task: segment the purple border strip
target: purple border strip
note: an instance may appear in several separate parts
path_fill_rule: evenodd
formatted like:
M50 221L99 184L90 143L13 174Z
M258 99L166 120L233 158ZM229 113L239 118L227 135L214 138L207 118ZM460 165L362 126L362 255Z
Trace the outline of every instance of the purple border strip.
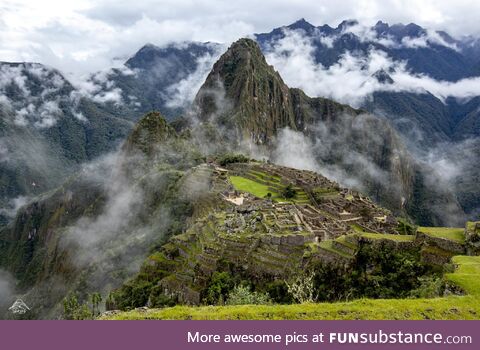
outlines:
M135 349L226 349L230 350L243 349L320 349L324 350L377 349L446 349L480 349L480 321L0 321L1 349L67 349L71 350L100 349L130 350ZM441 333L444 340L446 336L468 336L472 341L468 344L392 344L341 344L328 342L329 333L342 333L346 332L363 333L378 333L380 329L385 333ZM279 334L282 339L280 343L204 343L187 343L187 335L189 331L193 334L198 331L202 334L218 334L222 340L225 334ZM297 335L307 335L310 340L312 335L324 333L324 343L291 343L286 347L285 342L286 334L291 336L295 331Z

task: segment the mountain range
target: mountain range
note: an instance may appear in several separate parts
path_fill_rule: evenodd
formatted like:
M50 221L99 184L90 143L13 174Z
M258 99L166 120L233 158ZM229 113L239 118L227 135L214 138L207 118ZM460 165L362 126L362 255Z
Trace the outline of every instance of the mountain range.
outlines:
M3 226L0 230L0 265L15 276L17 289L36 307L35 317L56 317L60 312L62 299L74 291L82 301L93 291L109 292L115 290L109 301L111 307L138 307L155 298L157 305L174 300L197 304L205 292L194 289L191 282L200 277L202 288L208 287L212 264L202 264L202 274L187 267L200 243L208 241L212 248L198 259L215 260L218 267L223 257L238 269L242 264L225 252L254 241L213 236L205 227L220 227L213 233L246 230L256 236L273 235L259 250L252 245L247 259L258 259L270 246L285 229L291 235L282 254L297 251L295 266L299 265L306 246L356 231L381 234L399 234L399 227L446 225L463 227L466 217L478 216L480 187L475 164L480 159L478 144L478 96L465 101L451 97L443 99L428 91L415 92L381 88L396 84L398 70L451 82L476 77L476 40L455 40L443 32L432 33L413 24L390 26L381 22L371 28L360 27L356 21L343 21L337 28L315 27L302 19L289 26L235 42L220 56L223 45L210 43L179 43L160 48L147 44L126 62L124 67L94 74L82 85L71 85L59 71L34 63L2 63L0 151ZM381 51L394 61L406 61L406 66L396 65L390 70L377 70L370 77L381 86L354 107L323 97L308 96L300 87L289 87L269 59L278 54L288 60L293 54L285 49L285 40L293 36L309 42L312 62L328 70L349 54L365 59L374 51ZM268 220L269 214L287 226L260 227L256 222ZM247 268L240 274L250 280L260 272ZM153 262L143 260L151 252L159 252ZM295 190L292 199L285 201L290 185ZM246 184L255 188L239 196ZM126 295L144 295L133 302ZM236 241L220 248L217 242ZM262 273L276 275L270 268ZM310 222L309 215L321 220ZM135 283L124 283L133 276Z
M5 79L3 113L3 135L1 139L2 159L7 159L2 189L3 221L31 196L58 185L78 164L114 149L126 135L132 124L143 114L151 110L159 110L170 120L177 118L187 109L206 75L224 47L218 43L177 43L161 48L148 44L126 61L125 67L91 75L87 89L73 87L58 71L36 64L25 64L24 75L18 65L4 63L2 69ZM348 52L364 58L373 50L383 52L394 61L406 62L407 69L413 73L452 82L475 76L477 42L471 38L457 40L442 32L434 33L416 25L391 25L381 22L370 28L361 27L356 21L344 21L334 29L327 25L316 27L302 19L288 26L275 29L269 33L254 35L266 57L290 32L298 32L312 43L312 56L315 62L326 68L331 67ZM358 107L388 119L407 147L413 147L412 154L423 161L440 145L476 139L479 131L478 98L473 97L466 102L452 97L443 100L429 92L385 91L380 90L371 92ZM62 118L63 111L53 110L54 117L42 124L41 115L48 115L48 110L32 110L31 96L24 95L12 79L16 74L36 87L32 93L38 97L50 89L53 83L64 82L65 88L46 96L47 106L55 107L61 96L71 113ZM463 176L448 180L448 185L459 199L463 210L470 216L477 215L479 202L468 195L473 192L478 193L475 181ZM16 132L6 131L21 126L20 134L27 129L43 145L35 148L47 151L35 158L47 160L43 164L52 164L41 169L15 146ZM467 148L470 158L461 163L467 173L471 173L478 157L476 143L469 142ZM77 123L77 127L60 140L53 130L66 129L65 123ZM373 77L387 85L391 84L391 73L381 69ZM14 110L38 116L25 127ZM32 65L40 72L51 72L40 79L35 80L35 75L26 73ZM95 126L100 120L112 127L108 132L105 125ZM98 117L81 119L86 115ZM83 112L83 108L95 110ZM19 175L13 178L13 171Z

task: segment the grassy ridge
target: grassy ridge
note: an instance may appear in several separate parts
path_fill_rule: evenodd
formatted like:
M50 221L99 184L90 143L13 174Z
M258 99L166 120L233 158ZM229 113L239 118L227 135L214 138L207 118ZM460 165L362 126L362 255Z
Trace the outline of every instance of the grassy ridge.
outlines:
M442 238L454 241L463 244L465 241L465 233L464 235L465 228L437 227L419 227L418 230L420 232L433 237Z
M446 280L457 285L470 295L463 296L453 296L430 299L361 299L350 302L304 304L282 305L252 305L230 306L212 306L196 307L178 306L170 308L143 311L135 310L102 317L103 319L126 320L153 319L190 319L203 320L214 319L218 320L235 319L387 319L403 319L410 320L431 319L444 320L442 319L461 320L480 319L480 282L478 278L480 274L480 257L456 256L452 261L457 267L456 272L445 275Z

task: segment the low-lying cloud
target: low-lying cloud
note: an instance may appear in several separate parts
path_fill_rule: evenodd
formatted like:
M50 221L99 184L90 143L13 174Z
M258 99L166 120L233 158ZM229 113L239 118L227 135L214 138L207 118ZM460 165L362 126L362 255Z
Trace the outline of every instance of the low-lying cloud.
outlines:
M13 277L7 272L1 269L0 270L0 318L2 318L6 315L8 311L8 307L15 301L15 282Z
M24 127L29 126L39 129L46 129L55 125L59 119L64 118L66 112L70 112L73 117L83 122L87 122L89 117L83 114L78 108L82 98L87 98L99 104L111 103L118 106L125 103L122 97L122 90L118 88L112 78L113 70L110 69L81 77L75 77L73 85L62 76L58 71L36 63L20 63L18 64L0 64L0 107L11 117L9 121L18 126ZM134 75L136 72L124 66L115 70L116 74L129 75Z
M0 67L0 103L4 109L13 116L12 122L18 126L24 126L31 125L40 129L47 128L53 126L62 115L63 113L59 107L61 101L60 90L64 87L66 82L60 74L54 70L49 69L39 64L20 63L16 65L2 64Z
M430 29L425 29L417 36L404 36L399 40L389 34L381 33L377 33L374 28L363 23L354 22L344 26L340 35L331 37L334 41L344 34L350 33L356 36L361 42L378 44L390 48L422 48L429 47L433 45L438 45L450 48L456 51L460 51L456 44L447 42L437 31Z
M310 140L306 138L304 134L300 132L292 130L290 128L286 128L279 131L276 138L277 140L275 147L272 153L272 158L274 163L285 166L303 170L319 171L320 169L317 161L313 152L313 144Z
M30 199L29 197L25 196L19 196L14 198L10 199L5 207L0 207L0 215L3 215L8 218L13 218L16 214L18 210L26 204L27 204Z
M267 51L266 56L267 61L275 67L289 86L301 88L311 96L320 96L330 98L359 108L371 94L378 91L425 93L430 93L443 100L450 96L462 100L480 95L480 77L462 79L456 82L439 81L423 74L414 74L408 70L406 62L402 61L395 61L382 50L372 48L365 57L357 52L347 52L341 56L339 60L329 67L325 67L321 64L315 62L314 54L315 48L312 37L306 36L303 30L292 31L286 30L285 37L273 43ZM380 72L389 75L393 81L383 81L376 76Z
M167 89L168 100L166 106L170 108L184 108L190 105L198 91L208 75L213 65L218 59L225 49L225 45L218 45L213 54L208 53L197 58L196 63L196 70L183 79L172 85L170 85Z

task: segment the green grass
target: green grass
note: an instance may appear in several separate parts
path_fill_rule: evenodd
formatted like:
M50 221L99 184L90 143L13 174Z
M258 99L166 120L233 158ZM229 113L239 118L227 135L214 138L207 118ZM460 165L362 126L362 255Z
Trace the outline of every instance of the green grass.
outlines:
M337 249L333 246L333 241L331 240L326 240L319 243L319 247L320 247L325 250L343 257L349 259L353 258L353 256Z
M247 192L259 198L265 198L269 192L272 196L271 199L278 202L286 202L305 203L309 203L308 195L299 187L294 187L297 191L295 198L287 200L281 196L278 192L272 191L272 188L275 189L281 190L285 187L278 182L273 182L270 186L241 176L229 176L230 181L236 190L243 192ZM267 181L264 179L260 179L257 174L256 176L261 181Z
M452 258L452 263L456 265L457 267L454 273L445 274L445 278L455 284L462 288L465 292L471 295L475 295L480 297L480 256L456 256ZM478 302L480 303L480 299Z
M266 173L258 171L251 170L250 169L249 174L254 176L262 180L279 184L280 182L280 177L275 175L270 175Z
M438 227L418 227L418 231L427 235L434 237L446 239L462 244L465 242L464 228L460 228Z
M356 232L361 233L369 233L363 229L360 225L356 224L353 224L349 226Z
M252 305L230 306L208 306L198 307L178 306L161 309L152 309L145 312L136 310L103 317L103 319L124 320L155 319L179 319L212 320L242 319L249 320L258 319L262 320L267 319L368 319L373 320L396 319L419 320L423 319L450 320L459 320L480 319L480 282L478 278L480 271L480 257L456 256L452 261L457 265L457 269L454 273L445 275L446 279L462 288L469 295L427 299L361 299L349 302L300 304L286 305Z
M354 249L358 248L357 245L354 244L348 241L347 242L347 237L348 236L344 235L337 238L336 237L336 241L352 249Z
M324 188L318 187L314 189L313 190L314 196L317 198L334 198L338 196L339 194L340 193L336 190L332 188Z
M398 242L413 242L415 238L415 236L411 235L405 235L385 234L380 234L363 232L359 234L359 236L364 237L368 239L385 239L392 240Z
M248 192L259 198L264 198L268 193L272 193L273 198L278 197L278 193L272 192L267 185L262 184L246 178L239 176L228 176L231 182L235 189L239 191Z
M115 320L141 320L148 319L181 320L191 319L196 320L319 320L350 320L354 319L381 320L420 320L425 319L448 320L467 320L480 318L480 304L477 299L471 296L461 297L452 296L447 298L425 299L392 300L382 299L361 299L350 302L298 304L288 305L252 305L230 306L211 306L197 307L177 306L170 308L149 310L145 312L135 311L126 312L103 318Z
M410 242L414 241L415 237L414 235L406 235L386 234L382 234L370 232L365 231L362 227L356 224L353 224L349 226L355 231L358 236L363 237L369 239L386 239L395 241L400 242Z

